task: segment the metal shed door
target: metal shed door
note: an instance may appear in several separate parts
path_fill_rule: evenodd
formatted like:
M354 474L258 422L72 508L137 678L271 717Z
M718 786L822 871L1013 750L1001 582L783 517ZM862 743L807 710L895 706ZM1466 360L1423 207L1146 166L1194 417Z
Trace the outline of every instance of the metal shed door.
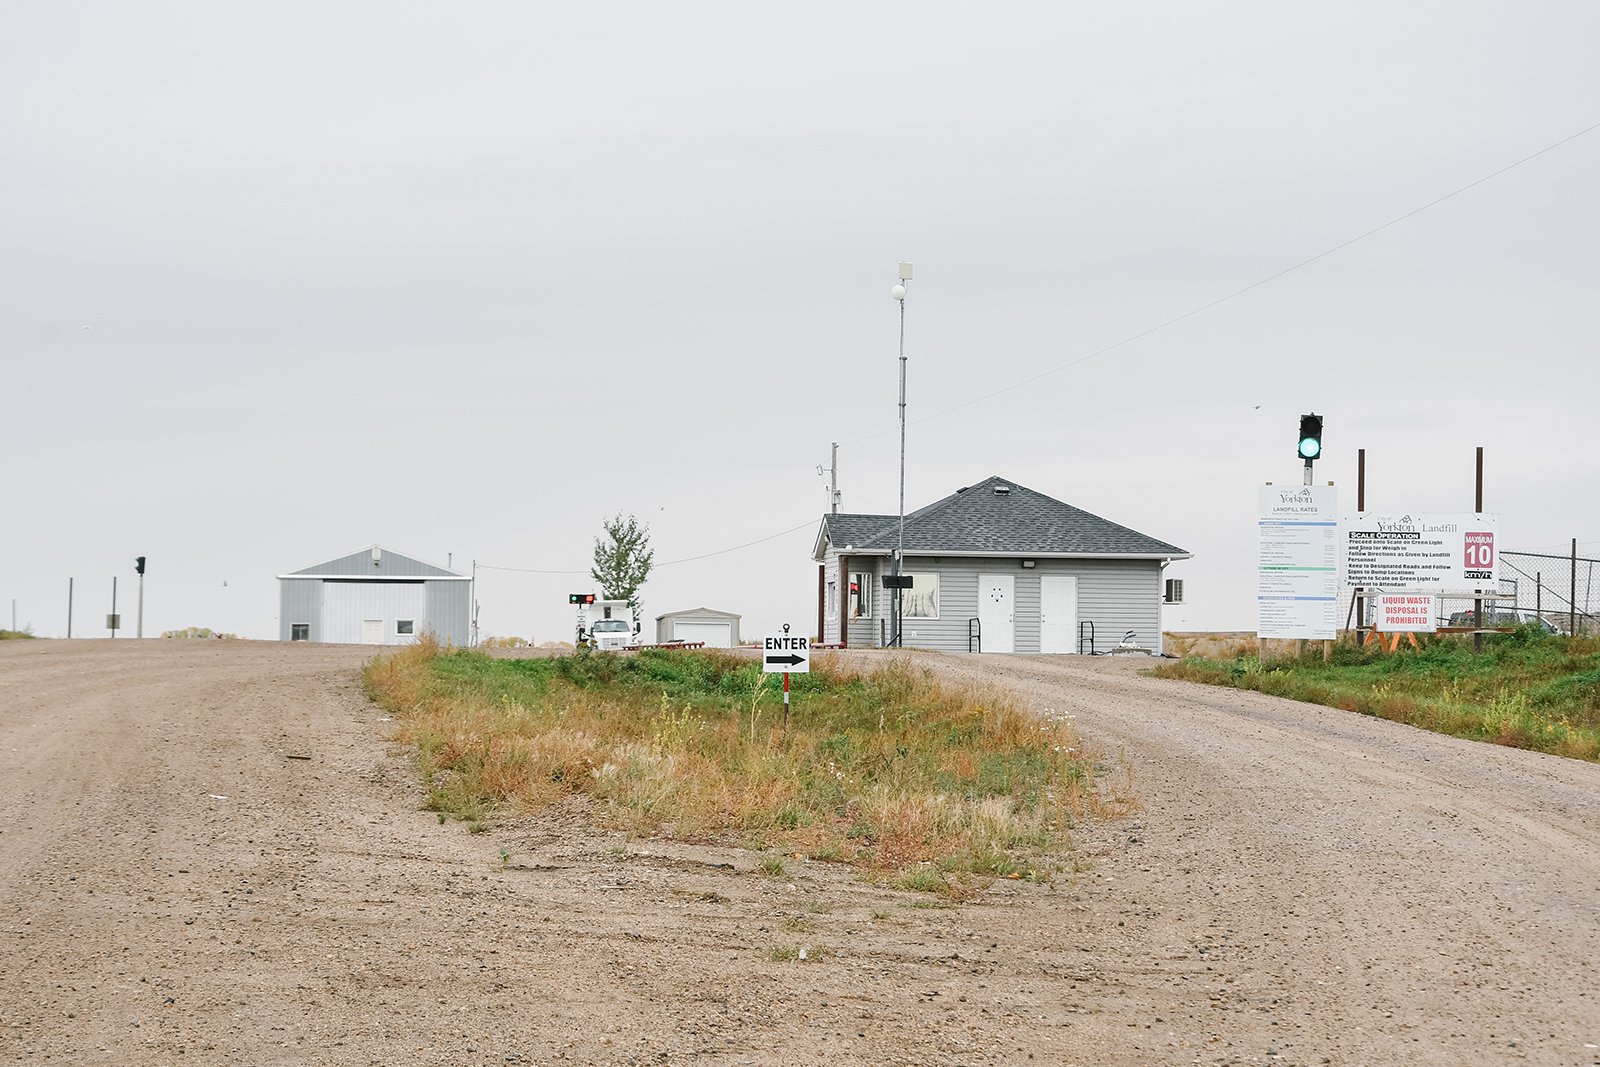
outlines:
M1009 653L1014 651L1014 576L1009 574L980 574L978 614L981 628L981 646L983 652Z
M697 622L677 622L673 629L674 638L688 642L703 642L708 648L726 648L732 646L732 628L730 622L715 622L697 621Z
M1044 575L1040 577L1041 591L1040 653L1075 653L1077 621L1077 580L1076 576Z

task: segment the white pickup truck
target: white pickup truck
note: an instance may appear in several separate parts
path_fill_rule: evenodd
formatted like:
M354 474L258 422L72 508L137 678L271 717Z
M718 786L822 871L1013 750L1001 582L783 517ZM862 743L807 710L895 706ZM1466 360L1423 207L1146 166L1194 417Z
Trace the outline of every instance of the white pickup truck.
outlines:
M625 600L600 601L587 606L587 613L592 620L588 626L587 639L590 646L599 651L612 651L622 649L637 643L637 637L628 620L628 606ZM580 632L580 641L586 636Z
M593 648L601 651L618 650L627 647L635 643L634 635L626 619L599 619L590 626L590 640Z

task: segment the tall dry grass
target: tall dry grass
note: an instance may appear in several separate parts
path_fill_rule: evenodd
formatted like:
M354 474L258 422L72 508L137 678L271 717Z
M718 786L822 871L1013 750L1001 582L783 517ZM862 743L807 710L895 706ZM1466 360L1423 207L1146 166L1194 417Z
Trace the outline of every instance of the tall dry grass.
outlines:
M398 716L399 740L414 745L431 808L478 822L500 805L531 812L574 796L586 798L607 824L640 832L691 838L728 838L891 872L926 863L947 872L1015 875L1041 871L1079 814L1095 801L1093 775L1068 724L1035 716L995 690L945 685L902 660L865 673L824 655L813 660L811 676L797 675L791 720L785 729L774 676L760 675L758 664L730 656L682 651L625 657L594 655L538 660L499 660L423 642L370 664L364 676L370 695Z
M1393 653L1341 644L1334 648L1331 662L1323 662L1320 654L1272 659L1242 656L1227 660L1192 658L1155 667L1154 675L1249 689L1375 716L1442 733L1590 761L1600 761L1600 642L1593 638L1550 635L1527 628L1488 636L1480 653L1458 636L1427 637L1419 650Z

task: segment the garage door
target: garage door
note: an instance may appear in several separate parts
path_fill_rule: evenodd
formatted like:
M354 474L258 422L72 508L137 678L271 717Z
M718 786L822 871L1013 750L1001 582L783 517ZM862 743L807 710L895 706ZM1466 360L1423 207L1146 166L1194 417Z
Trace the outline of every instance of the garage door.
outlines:
M424 632L427 622L425 617L426 593L421 580L381 582L324 581L322 592L322 640L330 643L407 644L415 641L415 635Z
M673 630L676 639L688 642L703 642L707 647L724 648L732 647L732 624L728 622L680 622L675 623Z

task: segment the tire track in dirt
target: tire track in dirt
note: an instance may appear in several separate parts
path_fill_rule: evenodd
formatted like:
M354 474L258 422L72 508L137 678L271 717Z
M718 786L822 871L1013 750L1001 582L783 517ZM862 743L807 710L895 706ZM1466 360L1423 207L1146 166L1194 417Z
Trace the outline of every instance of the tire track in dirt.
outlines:
M1363 1062L1393 1062L1403 1049L1426 1062L1493 1063L1523 1058L1546 1063L1589 1064L1600 1061L1600 1010L1593 978L1600 936L1600 766L1448 738L1377 719L1245 692L1138 677L1134 660L1014 657L1002 667L979 657L929 657L935 671L1007 684L1041 706L1072 712L1084 736L1129 754L1149 824L1196 826L1197 849L1178 862L1193 863L1162 893L1210 901L1214 915L1255 920L1260 941L1248 952L1264 985L1289 997L1318 997L1311 1019L1331 1013L1333 1025L1307 1035ZM1130 892L1149 893L1155 873L1123 870ZM1167 868L1185 853L1177 840L1166 843Z
M1437 737L1387 723L1250 694L1142 679L1129 662L921 656L930 669L1012 687L1037 708L1074 713L1082 733L1132 765L1144 812L1079 827L1081 870L1040 887L1005 882L957 909L867 883L840 866L789 859L784 878L761 877L759 853L598 832L579 808L508 820L480 836L419 811L420 793L382 715L361 696L356 672L371 650L245 642L38 642L0 651L0 1062L129 1065L209 1064L804 1063L1505 1063L1593 1064L1600 1031L1594 986L1597 768Z

